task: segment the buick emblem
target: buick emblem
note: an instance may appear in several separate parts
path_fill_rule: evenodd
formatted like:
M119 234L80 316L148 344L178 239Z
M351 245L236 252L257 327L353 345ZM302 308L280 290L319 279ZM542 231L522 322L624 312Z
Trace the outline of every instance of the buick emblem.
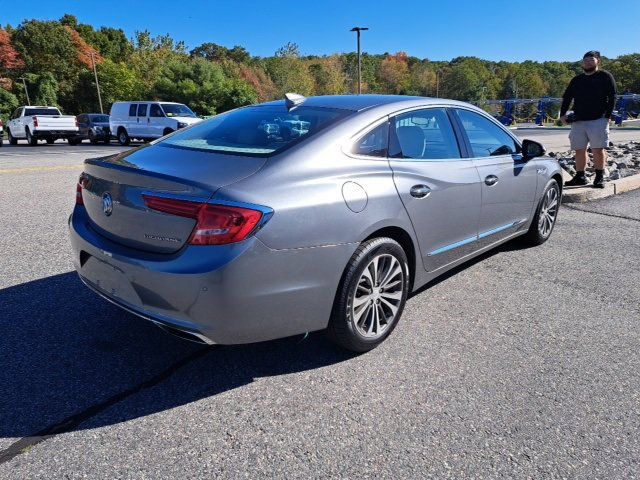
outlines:
M105 192L102 197L102 204L103 212L106 216L110 216L112 214L113 208L113 200L109 192Z

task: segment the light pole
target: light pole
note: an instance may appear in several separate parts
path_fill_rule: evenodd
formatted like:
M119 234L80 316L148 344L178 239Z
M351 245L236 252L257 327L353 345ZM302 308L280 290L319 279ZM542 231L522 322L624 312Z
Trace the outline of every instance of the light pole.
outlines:
M98 79L96 66L93 52L91 52L91 56L93 67L94 74L96 85L99 102L101 115L102 113L103 115L103 108L100 91Z
M349 31L353 31L357 32L357 43L358 65L358 94L361 94L361 47L360 43L361 31L370 30L366 27L354 27Z
M27 88L26 81L25 77L19 77L18 80L22 80L24 87L27 100L28 105L30 106L30 101Z

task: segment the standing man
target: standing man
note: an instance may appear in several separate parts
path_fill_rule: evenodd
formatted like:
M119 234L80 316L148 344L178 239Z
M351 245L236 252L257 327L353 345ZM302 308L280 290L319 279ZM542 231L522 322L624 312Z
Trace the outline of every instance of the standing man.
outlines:
M592 150L596 175L593 184L594 188L604 188L604 181L603 177L606 157L606 149L609 145L609 121L614 107L616 91L615 80L609 72L599 69L600 63L600 51L590 51L584 54L582 62L583 73L576 76L571 80L564 94L560 113L563 124L571 123L571 131L569 135L571 147L575 152L576 168L577 172L573 179L565 183L566 186L578 186L587 185L585 170L587 162L587 148L589 144ZM566 114L573 99L574 118L567 118Z

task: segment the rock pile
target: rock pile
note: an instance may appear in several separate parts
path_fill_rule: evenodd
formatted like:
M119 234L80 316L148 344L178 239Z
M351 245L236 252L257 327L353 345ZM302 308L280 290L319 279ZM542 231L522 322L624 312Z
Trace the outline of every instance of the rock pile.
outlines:
M640 174L640 141L631 141L627 143L612 144L608 150L607 160L607 167L605 167L605 179L613 180L637 174ZM572 176L576 174L575 165L575 151L567 151L565 152L549 152L548 155L557 159L562 167ZM590 148L587 155L589 156L586 171L587 178L595 175L593 164L593 156Z

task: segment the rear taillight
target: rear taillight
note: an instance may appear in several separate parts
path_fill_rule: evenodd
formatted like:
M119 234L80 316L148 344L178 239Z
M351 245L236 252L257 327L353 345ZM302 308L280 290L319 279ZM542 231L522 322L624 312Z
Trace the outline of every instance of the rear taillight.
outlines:
M33 118L32 116L33 124L34 127L38 127L38 119L35 115Z
M75 126L75 127L79 127L78 121L76 116L75 118L74 116Z
M84 173L80 175L80 176L76 186L76 193L75 204L78 205L83 205L82 190L86 186L87 178L85 174Z
M188 242L192 245L218 245L239 242L245 239L256 229L263 217L263 213L258 210L233 206L212 204L172 199L143 195L144 200L148 208L165 213L195 219L196 224Z

